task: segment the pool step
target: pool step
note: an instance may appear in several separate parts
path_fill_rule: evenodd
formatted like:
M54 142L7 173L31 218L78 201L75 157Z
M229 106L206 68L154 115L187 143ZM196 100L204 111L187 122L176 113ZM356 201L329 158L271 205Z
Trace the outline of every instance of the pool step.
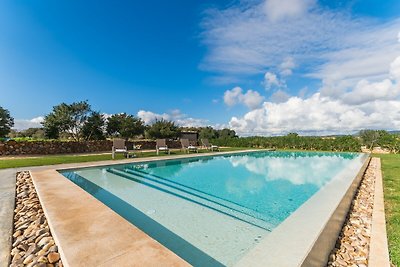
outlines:
M137 168L128 167L123 169L124 171L153 181L159 183L178 189L199 197L204 198L210 201L220 205L226 206L227 208L235 210L239 212L247 214L247 215L263 221L268 222L268 218L265 218L265 216L253 210L234 202L228 200L197 189L166 178L162 177L136 169Z
M193 192L187 189L180 188L175 185L169 184L163 181L158 181L141 173L135 173L126 169L123 170L114 168L108 168L107 171L114 174L134 181L151 187L164 192L175 196L192 202L211 209L247 223L265 230L271 231L272 228L270 223L257 218L242 211L236 209L235 207L229 206Z

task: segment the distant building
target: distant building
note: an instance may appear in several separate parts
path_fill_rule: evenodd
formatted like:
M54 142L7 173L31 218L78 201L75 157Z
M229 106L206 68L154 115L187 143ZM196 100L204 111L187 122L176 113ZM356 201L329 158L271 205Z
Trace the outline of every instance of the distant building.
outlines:
M180 139L188 139L191 144L197 144L199 136L199 133L196 131L182 131L180 135Z

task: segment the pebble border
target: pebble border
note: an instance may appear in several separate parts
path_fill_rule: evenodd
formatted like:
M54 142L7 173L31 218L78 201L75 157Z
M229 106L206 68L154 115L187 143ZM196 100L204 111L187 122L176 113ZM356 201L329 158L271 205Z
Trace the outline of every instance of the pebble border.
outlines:
M348 215L340 233L334 249L331 252L327 266L330 267L346 266L359 267L364 267L368 266L369 245L370 244L372 215L374 199L375 179L375 171L377 167L376 161L371 161L364 175L355 197L352 202Z
M16 182L16 199L14 213L14 224L13 241L11 253L12 258L10 267L28 266L47 267L63 267L58 249L52 236L45 216L39 200L29 172L25 171L17 173Z

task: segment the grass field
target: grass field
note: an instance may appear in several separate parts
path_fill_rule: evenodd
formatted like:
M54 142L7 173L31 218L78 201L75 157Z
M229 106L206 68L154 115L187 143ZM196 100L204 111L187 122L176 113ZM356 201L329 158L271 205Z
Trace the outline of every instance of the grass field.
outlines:
M111 160L111 153L109 154L104 154L82 155L52 155L32 157L18 157L10 158L6 157L0 158L0 169L11 168L25 167L34 166L39 166L61 164L70 163L93 162L98 161ZM140 153L136 153L137 157L147 157L156 156L156 152L146 152ZM221 148L221 151L233 151L247 149L245 148ZM170 155L181 155L185 153L181 151L177 151L173 150ZM117 154L115 159L122 159L125 157L121 154ZM209 152L208 150L200 149L198 154L202 153ZM169 154L164 153L160 153L160 156L164 156Z
M380 157L381 161L383 174L384 192L385 206L386 220L388 236L390 257L393 264L400 267L400 154L389 154L379 155L377 154L372 156Z

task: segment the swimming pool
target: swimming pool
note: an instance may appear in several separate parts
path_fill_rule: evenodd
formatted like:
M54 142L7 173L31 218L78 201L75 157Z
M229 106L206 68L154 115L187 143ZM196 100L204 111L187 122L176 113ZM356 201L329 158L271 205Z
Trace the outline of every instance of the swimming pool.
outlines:
M287 218L322 188L336 179L353 179L365 161L365 154L355 153L287 152L268 152L262 151L213 156L166 160L60 171L65 176L162 244L193 265L210 266L226 265L231 266L236 263Z

